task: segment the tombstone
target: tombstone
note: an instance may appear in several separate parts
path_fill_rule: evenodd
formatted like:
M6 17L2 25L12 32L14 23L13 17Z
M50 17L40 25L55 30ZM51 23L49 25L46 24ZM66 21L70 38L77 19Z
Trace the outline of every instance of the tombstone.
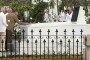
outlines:
M82 6L80 6L79 12L77 20L77 22L75 23L80 24L86 24L85 13L85 9L84 11Z

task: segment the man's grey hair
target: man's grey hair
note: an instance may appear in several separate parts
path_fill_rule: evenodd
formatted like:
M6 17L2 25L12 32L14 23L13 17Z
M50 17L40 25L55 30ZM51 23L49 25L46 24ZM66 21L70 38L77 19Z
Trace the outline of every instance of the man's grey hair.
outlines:
M11 8L7 8L6 10L8 13L13 11L12 10Z
M3 6L0 10L2 12L6 11L5 10L5 8Z

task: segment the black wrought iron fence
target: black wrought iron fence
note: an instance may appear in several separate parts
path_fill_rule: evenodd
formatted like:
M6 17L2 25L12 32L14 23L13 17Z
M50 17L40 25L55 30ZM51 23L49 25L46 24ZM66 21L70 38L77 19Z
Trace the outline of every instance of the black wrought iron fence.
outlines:
M25 35L25 31L23 29L21 34L16 34L16 30L14 36L14 40L12 40L10 44L9 42L7 45L8 46L7 51L3 51L3 50L0 52L0 56L2 60L6 59L7 60L10 58L10 59L14 59L13 58L17 60L17 58L20 59L27 59L25 58L29 59L33 59L31 60L35 59L37 60L37 59L41 60L39 59L44 60L42 59L46 60L44 59L53 60L58 60L56 59L63 60L63 59L66 60L64 59L68 60L66 59L71 60L69 59L74 60L82 60L83 58L83 50L85 47L83 44L84 34L83 36L83 32L82 28L80 31L80 35L75 35L75 33L77 33L74 29L70 32L72 32L72 35L67 35L67 30L65 29L63 33L64 33L64 35L60 35L57 33L59 33L58 29L56 29L55 34L56 35L50 35L50 31L48 28L47 33L47 35L43 35L42 32L41 28L38 32L39 32L39 35L34 35L34 31L32 29L30 33L32 34L30 35ZM2 39L2 45L3 46L3 43L4 43ZM16 36L21 36L17 38ZM2 49L4 48L2 47Z

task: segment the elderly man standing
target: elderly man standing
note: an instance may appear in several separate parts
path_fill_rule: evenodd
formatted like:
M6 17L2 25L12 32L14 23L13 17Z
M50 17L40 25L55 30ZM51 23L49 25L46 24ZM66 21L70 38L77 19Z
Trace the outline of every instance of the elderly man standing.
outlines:
M4 13L5 13L5 8L1 8L0 17L0 51L5 51L5 43L6 37L5 39L6 35L6 29L8 25L6 21L6 17Z
M10 38L7 36L11 34L7 28L6 30L6 37L5 46L5 50L7 50L7 40ZM6 9L5 17L6 16L11 13L12 13L12 9L10 8Z
M8 25L7 30L6 36L7 34L6 39L6 51L8 48L7 47L7 43L12 43L12 34L14 31L13 32L15 23L17 23L21 25L28 25L28 23L22 22L19 21L18 16L18 10L16 9L14 9L12 13L8 13L8 15L6 17Z
M6 17L9 13L12 13L12 9L10 8L8 8L7 11L6 15L5 13Z
M72 17L73 13L73 11L71 7L68 7L60 16L61 19L59 20L62 22L71 22Z
M67 22L71 22L72 17L73 13L73 11L71 7L69 7L67 8L68 12L66 18Z

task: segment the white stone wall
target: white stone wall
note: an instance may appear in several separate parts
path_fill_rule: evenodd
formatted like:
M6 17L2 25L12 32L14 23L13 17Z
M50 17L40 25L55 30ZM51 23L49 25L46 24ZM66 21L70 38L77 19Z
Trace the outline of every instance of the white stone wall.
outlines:
M72 48L73 44L72 46L73 38L72 37L73 33L72 35L72 30L75 29L75 36L76 36L74 40L75 44L74 42L75 46L74 45L75 49L76 50L74 50L76 54L77 49L76 44L77 46L76 40L79 39L79 47L80 49L78 51L79 54L81 50L80 45L81 47L81 37L80 39L81 32L80 32L82 28L83 32L82 34L83 36L82 40L83 38L84 40L84 36L90 34L89 30L90 32L90 25L88 24L75 24L63 22L62 23L58 22L54 23L41 23L37 24L39 23L29 25L27 26L22 26L24 30L25 28L25 35L29 35L27 36L25 36L25 41L24 39L25 43L24 41L25 45L25 47L24 45L25 49L24 52L27 53L27 43L26 42L28 38L30 43L29 44L29 54L33 54L30 52L32 52L32 45L31 32L32 28L34 32L33 33L34 37L33 42L33 53L34 55L36 50L35 40L37 39L38 41L38 47L37 45L38 49L38 54L40 54L40 43L39 45L40 41L39 35L40 35L39 31L41 28L42 32L41 34L42 36L41 44L42 42L41 46L42 44L41 50L42 48L42 52L41 52L43 55L43 48L44 50L43 46L44 48L43 42L45 38L46 42L46 45L45 50L46 48L46 52L47 54L47 50L48 44L47 46L48 40L47 42L48 38L47 40L48 31L47 33L48 29L50 29L50 33L51 39L50 37L50 42L51 42L53 38L54 40L54 49L55 47L54 51L56 51L56 37L55 39L56 32L55 32L57 28L59 32L58 33L59 38L58 39L58 47L60 47L60 43L59 42L61 38L63 42L63 52L62 53L66 52L65 51L65 46L64 31L66 28L67 32L66 34L67 36L66 42L67 40L68 41L68 39L72 40L71 41L71 46L70 51L72 55L73 49L72 51L73 47ZM52 44L51 46L52 43L50 43L51 47L50 45L50 54L52 54ZM21 46L22 48L23 46L23 41L21 41ZM82 45L84 50L85 47L84 44ZM21 47L20 51L21 50L22 53L23 51L23 50ZM60 48L58 48L59 53L60 52ZM67 46L68 44L68 42L67 42L66 43ZM66 50L68 51L68 46Z

